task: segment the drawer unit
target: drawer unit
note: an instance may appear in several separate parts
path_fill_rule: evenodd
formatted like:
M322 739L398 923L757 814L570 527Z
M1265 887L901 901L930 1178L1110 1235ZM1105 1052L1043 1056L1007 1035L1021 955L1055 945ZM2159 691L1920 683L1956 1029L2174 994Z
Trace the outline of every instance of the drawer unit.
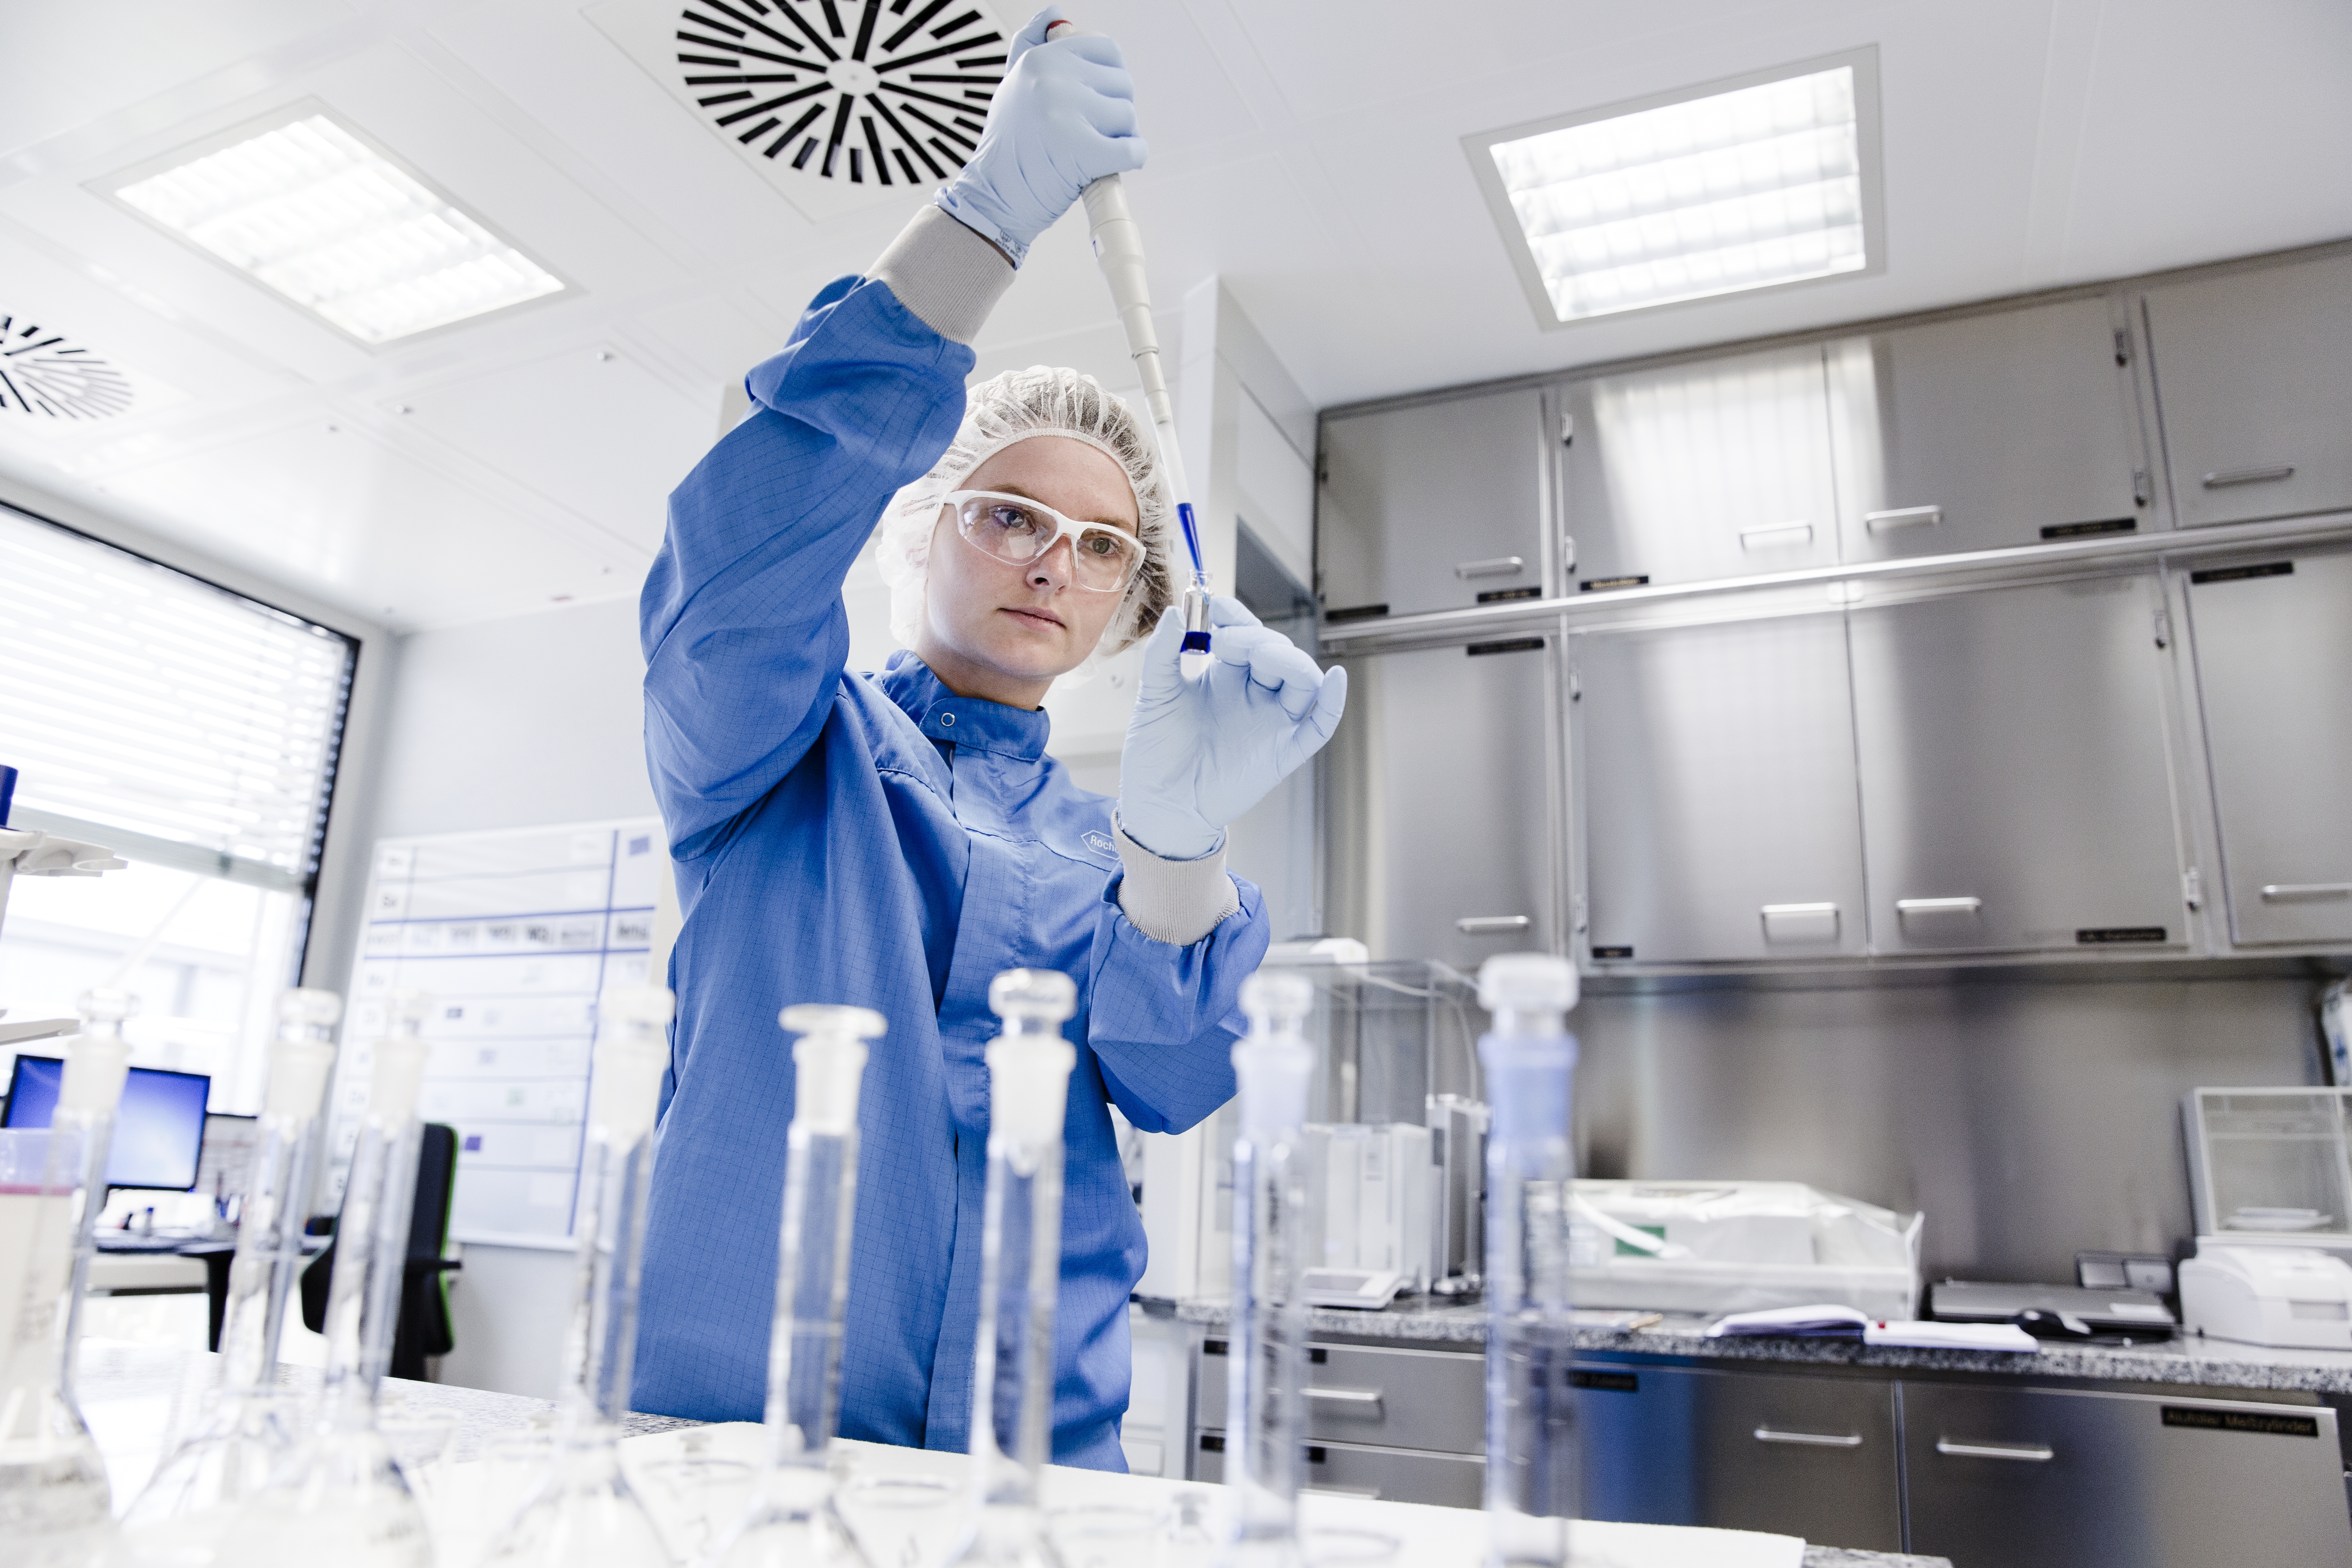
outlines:
M1484 1356L1480 1352L1442 1352L1330 1344L1310 1346L1307 1434L1313 1439L1478 1456L1484 1449ZM1223 1339L1204 1342L1197 1398L1198 1424L1202 1429L1221 1431L1227 1426L1229 1358Z
M1840 1548L1901 1551L1901 1498L1893 1384L1880 1380L1580 1362L1573 1374L1579 1386L1584 1516L1599 1520L1735 1529L1791 1534Z
M2352 1563L2352 1518L2348 1520L2335 1411L2327 1407L2064 1390L1906 1383L1900 1387L1910 1552L2011 1568L2172 1568L2254 1562L2335 1568Z
M1361 1497L1477 1510L1483 1502L1484 1458L1474 1455L1440 1454L1340 1443L1318 1443L1308 1446L1307 1489ZM1223 1479L1223 1436L1203 1431L1196 1441L1192 1479L1216 1484Z

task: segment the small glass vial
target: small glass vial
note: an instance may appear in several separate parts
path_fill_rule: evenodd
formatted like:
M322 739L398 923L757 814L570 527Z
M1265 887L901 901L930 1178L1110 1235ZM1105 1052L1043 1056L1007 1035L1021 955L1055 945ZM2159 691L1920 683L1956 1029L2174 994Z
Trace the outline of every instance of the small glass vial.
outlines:
M999 973L990 986L990 1005L1003 1020L1003 1033L986 1048L991 1112L970 1449L973 1463L970 1518L949 1563L1003 1568L1061 1568L1045 1531L1038 1489L1050 1449L1067 1080L1076 1056L1059 1030L1076 1010L1076 987L1067 976L1049 971L1016 970Z
M1488 1568L1563 1568L1569 1560L1569 1521L1577 1512L1579 1471L1572 1384L1572 1322L1568 1289L1568 1216L1574 1171L1570 1106L1577 1043L1563 1021L1579 996L1577 972L1563 957L1528 953L1490 958L1480 971L1480 999L1494 1023L1478 1046L1492 1120L1487 1143L1486 1254L1486 1463L1485 1485Z
M10 1552L28 1552L33 1562L77 1563L102 1551L114 1533L108 1471L72 1395L81 1300L95 1247L94 1226L105 1201L108 1155L130 1055L121 1023L138 1009L137 999L126 992L100 987L79 997L82 1029L70 1042L49 1130L7 1133L11 1171L0 1184L0 1351L7 1358L0 1369L0 1521L5 1521Z
M839 1376L856 1194L859 1095L870 1039L881 1037L887 1025L880 1014L850 1005L800 1005L782 1011L780 1025L800 1037L793 1046L796 1078L794 1113L789 1129L765 1422L770 1447L760 1494L715 1560L725 1568L865 1568L867 1559L835 1508L832 1440L838 1422Z
M1233 1426L1227 1445L1234 1504L1221 1561L1231 1568L1293 1568L1302 1561L1297 1512L1306 1443L1307 1313L1301 1278L1317 1238L1311 1232L1303 1132L1316 1057L1301 1031L1315 997L1311 983L1300 974L1276 972L1256 973L1242 986L1241 1002L1252 1027L1232 1054L1239 1088L1241 1130L1234 1149L1234 1296L1228 1373Z

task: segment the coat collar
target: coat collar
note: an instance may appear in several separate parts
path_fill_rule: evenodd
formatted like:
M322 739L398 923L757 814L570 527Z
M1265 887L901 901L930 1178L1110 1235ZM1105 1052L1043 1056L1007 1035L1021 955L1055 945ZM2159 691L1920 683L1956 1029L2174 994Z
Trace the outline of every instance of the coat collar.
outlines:
M1032 763L1043 758L1050 731L1050 716L1042 710L1021 709L977 698L960 697L946 688L919 658L906 650L894 653L879 682L886 692L930 739Z

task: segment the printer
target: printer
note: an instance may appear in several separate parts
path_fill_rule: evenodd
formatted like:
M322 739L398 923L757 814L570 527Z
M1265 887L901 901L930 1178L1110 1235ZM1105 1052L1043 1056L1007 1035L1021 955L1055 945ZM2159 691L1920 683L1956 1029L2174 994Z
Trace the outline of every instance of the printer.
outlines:
M2197 1255L2177 1266L2182 1319L2189 1330L2210 1337L2264 1346L2352 1351L2352 1267L2329 1251L2268 1245L2240 1245L2200 1237Z

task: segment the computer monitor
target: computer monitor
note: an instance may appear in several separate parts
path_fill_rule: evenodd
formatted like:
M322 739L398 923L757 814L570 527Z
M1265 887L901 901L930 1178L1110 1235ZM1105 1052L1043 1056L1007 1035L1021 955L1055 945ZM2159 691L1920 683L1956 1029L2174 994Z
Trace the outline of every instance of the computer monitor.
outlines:
M195 1187L209 1089L209 1076L132 1067L123 1088L110 1152L107 1176L109 1187L188 1191ZM12 1071L5 1125L10 1128L42 1128L50 1125L62 1080L65 1063L57 1058L18 1054Z

